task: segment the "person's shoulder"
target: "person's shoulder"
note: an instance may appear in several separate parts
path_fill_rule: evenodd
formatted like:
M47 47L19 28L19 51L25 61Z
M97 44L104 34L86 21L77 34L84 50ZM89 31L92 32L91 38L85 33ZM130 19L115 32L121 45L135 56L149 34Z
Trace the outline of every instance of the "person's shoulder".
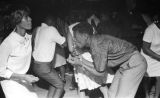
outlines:
M92 44L97 45L103 41L104 37L104 35L100 34L96 34L98 35L93 35L92 38Z
M58 33L58 31L55 27L51 26L49 26L44 28L40 31L48 35L52 35L56 33Z
M11 47L15 47L17 42L16 41L13 33L10 33L3 41L1 44L4 44Z
M57 28L53 26L49 26L48 28L49 30L53 30L53 31L57 30Z
M57 31L57 29L53 26L48 26L42 29L46 31L52 31L50 32Z
M150 24L146 29L145 32L151 32L157 28L156 24L154 23Z
M157 24L154 23L150 24L147 28L147 29L151 29L156 27L156 25Z

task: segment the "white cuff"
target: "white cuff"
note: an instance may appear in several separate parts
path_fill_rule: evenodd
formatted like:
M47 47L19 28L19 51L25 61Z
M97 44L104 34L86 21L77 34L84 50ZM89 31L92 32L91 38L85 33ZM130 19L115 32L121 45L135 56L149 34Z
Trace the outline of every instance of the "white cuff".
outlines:
M8 69L7 69L5 74L5 78L9 79L12 75L14 73Z
M67 38L63 37L62 38L60 42L62 43L58 43L61 45L65 43L66 39Z

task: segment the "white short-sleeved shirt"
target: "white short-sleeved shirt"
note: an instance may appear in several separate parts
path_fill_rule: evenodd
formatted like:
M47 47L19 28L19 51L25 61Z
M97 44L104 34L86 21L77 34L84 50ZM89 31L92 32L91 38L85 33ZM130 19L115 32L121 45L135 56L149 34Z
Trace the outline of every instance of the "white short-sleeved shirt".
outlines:
M152 24L146 29L143 39L143 41L150 43L151 43L151 50L160 55L160 30L154 23Z
M153 24L149 25L145 31L143 38L143 41L150 43L151 43L151 47L150 48L151 50L159 55L160 55L160 29L155 25L157 24L151 23ZM152 58L144 53L143 50L141 51L142 55L146 58L148 64L147 73L148 75L152 77L153 76L160 76L160 61L158 61Z
M52 26L48 26L47 24L43 23L42 24L37 30L37 32L35 38L33 54L33 58L37 61L42 62L51 62L54 56L56 44L57 43L61 45L65 42L66 39L60 35L56 28Z

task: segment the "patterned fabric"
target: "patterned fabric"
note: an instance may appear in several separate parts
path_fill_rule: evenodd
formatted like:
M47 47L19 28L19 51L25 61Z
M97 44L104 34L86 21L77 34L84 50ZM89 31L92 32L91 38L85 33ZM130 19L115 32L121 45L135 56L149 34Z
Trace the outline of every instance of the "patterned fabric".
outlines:
M95 64L94 64L97 71L104 71L108 69L107 67L113 67L117 66L126 61L129 59L134 51L138 49L135 46L128 42L111 36L107 35L95 35L97 36L93 36L90 47L93 60Z

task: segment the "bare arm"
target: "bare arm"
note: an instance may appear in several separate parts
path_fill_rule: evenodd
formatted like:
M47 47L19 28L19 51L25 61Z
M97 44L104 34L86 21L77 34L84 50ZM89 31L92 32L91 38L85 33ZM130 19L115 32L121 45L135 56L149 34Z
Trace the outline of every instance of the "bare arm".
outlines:
M144 41L143 42L143 47L142 45L143 52L152 58L157 60L160 61L160 55L156 54L155 52L150 49L151 45L152 44Z
M70 32L68 32L67 35L67 40L68 48L70 52L73 52L74 48L73 50L73 38Z

